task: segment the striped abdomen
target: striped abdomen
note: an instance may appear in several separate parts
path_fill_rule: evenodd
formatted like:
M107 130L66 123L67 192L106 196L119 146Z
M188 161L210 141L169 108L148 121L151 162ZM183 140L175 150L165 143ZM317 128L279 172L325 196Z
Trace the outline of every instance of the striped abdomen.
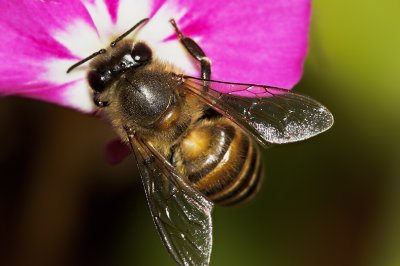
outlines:
M233 123L229 120L225 118L220 118L214 121L204 120L199 122L190 130L177 147L174 154L174 161L177 167L188 179L193 186L215 203L223 205L230 205L245 201L255 194L259 186L262 176L262 165L259 151L251 138Z

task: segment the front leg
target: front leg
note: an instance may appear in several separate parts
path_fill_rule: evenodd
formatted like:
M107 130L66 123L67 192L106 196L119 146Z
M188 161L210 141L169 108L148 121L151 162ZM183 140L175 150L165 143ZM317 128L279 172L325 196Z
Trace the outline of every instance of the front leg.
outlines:
M203 83L203 87L205 91L207 91L209 87L209 82L206 80L210 80L211 76L211 62L199 45L192 39L184 36L177 26L175 20L171 18L170 22L173 26L178 36L180 41L184 46L189 53L199 62L200 62L201 70L201 78L204 79Z
M102 101L100 98L100 94L98 92L94 92L93 95L93 100L96 106L100 108L106 107L110 104L109 103L108 101Z

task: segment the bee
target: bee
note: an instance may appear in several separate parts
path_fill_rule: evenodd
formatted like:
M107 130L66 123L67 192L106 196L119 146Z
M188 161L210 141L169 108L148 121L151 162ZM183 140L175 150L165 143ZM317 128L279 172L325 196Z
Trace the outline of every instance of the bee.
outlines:
M263 178L263 166L258 146L267 148L274 144L288 143L307 139L330 128L333 123L333 116L325 107L313 99L279 88L263 85L235 83L211 80L211 64L201 47L192 39L183 35L174 20L170 21L181 43L193 58L198 61L201 68L201 77L193 77L185 75L171 63L162 62L153 56L153 52L149 45L139 40L128 40L124 38L145 24L148 19L143 19L112 42L109 49L101 49L70 67L67 72L90 60L87 81L93 92L93 101L109 120L122 140L130 145L136 159L153 220L164 244L173 259L180 265L209 265L212 243L212 229L211 214L214 204L233 205L249 200L257 191Z

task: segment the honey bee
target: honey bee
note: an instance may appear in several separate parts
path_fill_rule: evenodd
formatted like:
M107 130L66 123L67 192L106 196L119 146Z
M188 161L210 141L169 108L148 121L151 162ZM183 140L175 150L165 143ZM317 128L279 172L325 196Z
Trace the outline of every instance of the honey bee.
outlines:
M71 66L67 72L91 59L87 76L87 81L93 92L93 101L109 120L122 140L129 144L136 158L153 220L167 250L179 265L209 265L212 243L212 231L211 212L214 204L233 205L250 199L258 190L263 176L263 166L258 146L267 148L274 144L288 143L307 139L330 128L333 123L333 116L324 106L310 98L279 88L263 85L233 83L211 80L211 64L202 49L190 38L183 35L174 20L170 21L181 43L201 66L201 78L186 76L172 64L163 62L153 56L152 50L146 42L124 39L127 35L145 24L148 19L143 19L113 42L108 50L103 49Z

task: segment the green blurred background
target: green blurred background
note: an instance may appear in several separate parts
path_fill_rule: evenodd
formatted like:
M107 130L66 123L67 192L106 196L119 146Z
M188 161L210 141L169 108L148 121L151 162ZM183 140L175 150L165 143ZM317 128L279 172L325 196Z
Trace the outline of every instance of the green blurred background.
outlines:
M303 79L296 90L317 99L329 107L336 119L334 127L328 132L305 142L275 147L264 153L268 176L258 197L249 204L236 208L216 208L214 212L214 246L211 265L265 265L282 266L303 265L400 266L400 36L400 2L396 0L374 1L314 1L310 51ZM109 166L104 159L104 144L115 136L106 122L52 105L18 98L2 98L0 102L0 265L40 265L44 266L83 265L174 265L159 240L151 219L133 157L116 166Z

